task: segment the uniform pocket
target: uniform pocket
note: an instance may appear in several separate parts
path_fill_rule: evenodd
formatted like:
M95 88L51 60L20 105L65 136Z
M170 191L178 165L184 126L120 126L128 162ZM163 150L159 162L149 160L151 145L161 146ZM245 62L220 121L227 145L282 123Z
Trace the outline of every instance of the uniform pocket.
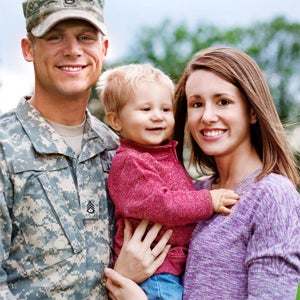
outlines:
M13 227L12 246L11 251L13 260L16 259L20 261L19 265L27 273L35 273L58 263L69 258L75 254L80 253L85 248L85 243L80 230L82 225L79 217L72 213L77 210L71 207L74 205L78 205L76 189L67 163L60 162L56 163L41 164L39 169L39 164L18 164L15 160L14 165L15 172L13 176L15 191L14 203L12 209ZM62 185L66 185L64 189L60 189Z

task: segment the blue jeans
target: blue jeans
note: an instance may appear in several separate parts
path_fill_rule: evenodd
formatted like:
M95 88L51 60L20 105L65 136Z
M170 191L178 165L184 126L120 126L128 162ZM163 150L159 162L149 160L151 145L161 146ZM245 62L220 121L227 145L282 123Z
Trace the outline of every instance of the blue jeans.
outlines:
M165 273L160 274L155 274L139 285L144 291L146 293L149 300L182 300L183 288L181 284L181 277Z

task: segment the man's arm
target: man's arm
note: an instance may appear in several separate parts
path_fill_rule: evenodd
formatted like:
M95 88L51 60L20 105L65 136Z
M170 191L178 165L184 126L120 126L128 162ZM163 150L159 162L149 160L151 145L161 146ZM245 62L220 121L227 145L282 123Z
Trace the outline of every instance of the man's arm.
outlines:
M0 193L0 258L1 262L0 271L0 299L6 299L4 300L12 299L16 299L11 293L7 285L7 275L5 271L2 267L5 260L9 255L10 244L11 242L12 225L6 199L5 193L2 191ZM0 185L3 186L3 181L2 179ZM0 178L4 178L1 175Z
M12 223L9 210L8 197L12 200L12 190L11 183L9 179L9 174L2 144L0 146L0 264L0 299L8 300L15 299L7 285L7 276L6 272L3 268L3 262L8 258L11 244L12 227Z

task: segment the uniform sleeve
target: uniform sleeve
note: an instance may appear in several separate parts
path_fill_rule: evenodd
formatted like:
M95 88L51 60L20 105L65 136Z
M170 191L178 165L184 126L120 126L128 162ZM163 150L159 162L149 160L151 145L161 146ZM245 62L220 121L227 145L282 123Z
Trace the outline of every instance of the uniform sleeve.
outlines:
M272 185L268 190L268 194L262 196L260 203L254 218L251 230L252 237L248 246L248 252L246 260L246 264L248 267L248 299L277 299L296 300L297 287L300 280L300 199L299 195L292 185L287 181L283 184Z
M116 207L116 214L120 213L123 217L130 218L146 219L168 226L179 226L196 222L201 219L208 219L212 213L212 203L209 191L205 190L197 191L193 189L187 190L171 190L166 184L163 179L152 164L145 159L141 159L134 157L126 157L118 155L114 158L108 181L109 192Z
M12 224L9 212L7 199L8 183L9 183L8 176L5 175L6 168L4 162L2 153L0 150L0 238L1 236L0 243L0 257L1 261L0 274L0 299L8 300L9 299L16 299L11 293L8 288L7 283L7 275L3 268L4 261L8 258L9 254L10 245L12 230Z

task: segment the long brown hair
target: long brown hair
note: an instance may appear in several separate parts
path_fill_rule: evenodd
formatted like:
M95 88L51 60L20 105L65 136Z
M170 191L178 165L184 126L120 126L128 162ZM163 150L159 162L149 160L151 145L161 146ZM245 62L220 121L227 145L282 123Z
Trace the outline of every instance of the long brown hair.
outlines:
M196 70L203 69L213 72L238 88L244 94L248 107L253 109L257 118L257 124L251 124L251 141L263 163L262 172L257 176L260 178L272 172L284 175L290 179L296 187L300 182L296 160L289 146L287 136L279 117L268 86L260 68L250 56L241 51L227 47L213 47L201 51L195 54L187 66L177 85L175 96L176 105L175 116L175 127L174 138L179 142L177 150L179 159L183 164L183 153L186 131L191 143L191 156L190 163L200 168L201 172L205 174L211 174L217 179L219 175L214 158L205 154L200 148L189 132L185 125L187 118L187 100L185 90L186 83L191 73Z

